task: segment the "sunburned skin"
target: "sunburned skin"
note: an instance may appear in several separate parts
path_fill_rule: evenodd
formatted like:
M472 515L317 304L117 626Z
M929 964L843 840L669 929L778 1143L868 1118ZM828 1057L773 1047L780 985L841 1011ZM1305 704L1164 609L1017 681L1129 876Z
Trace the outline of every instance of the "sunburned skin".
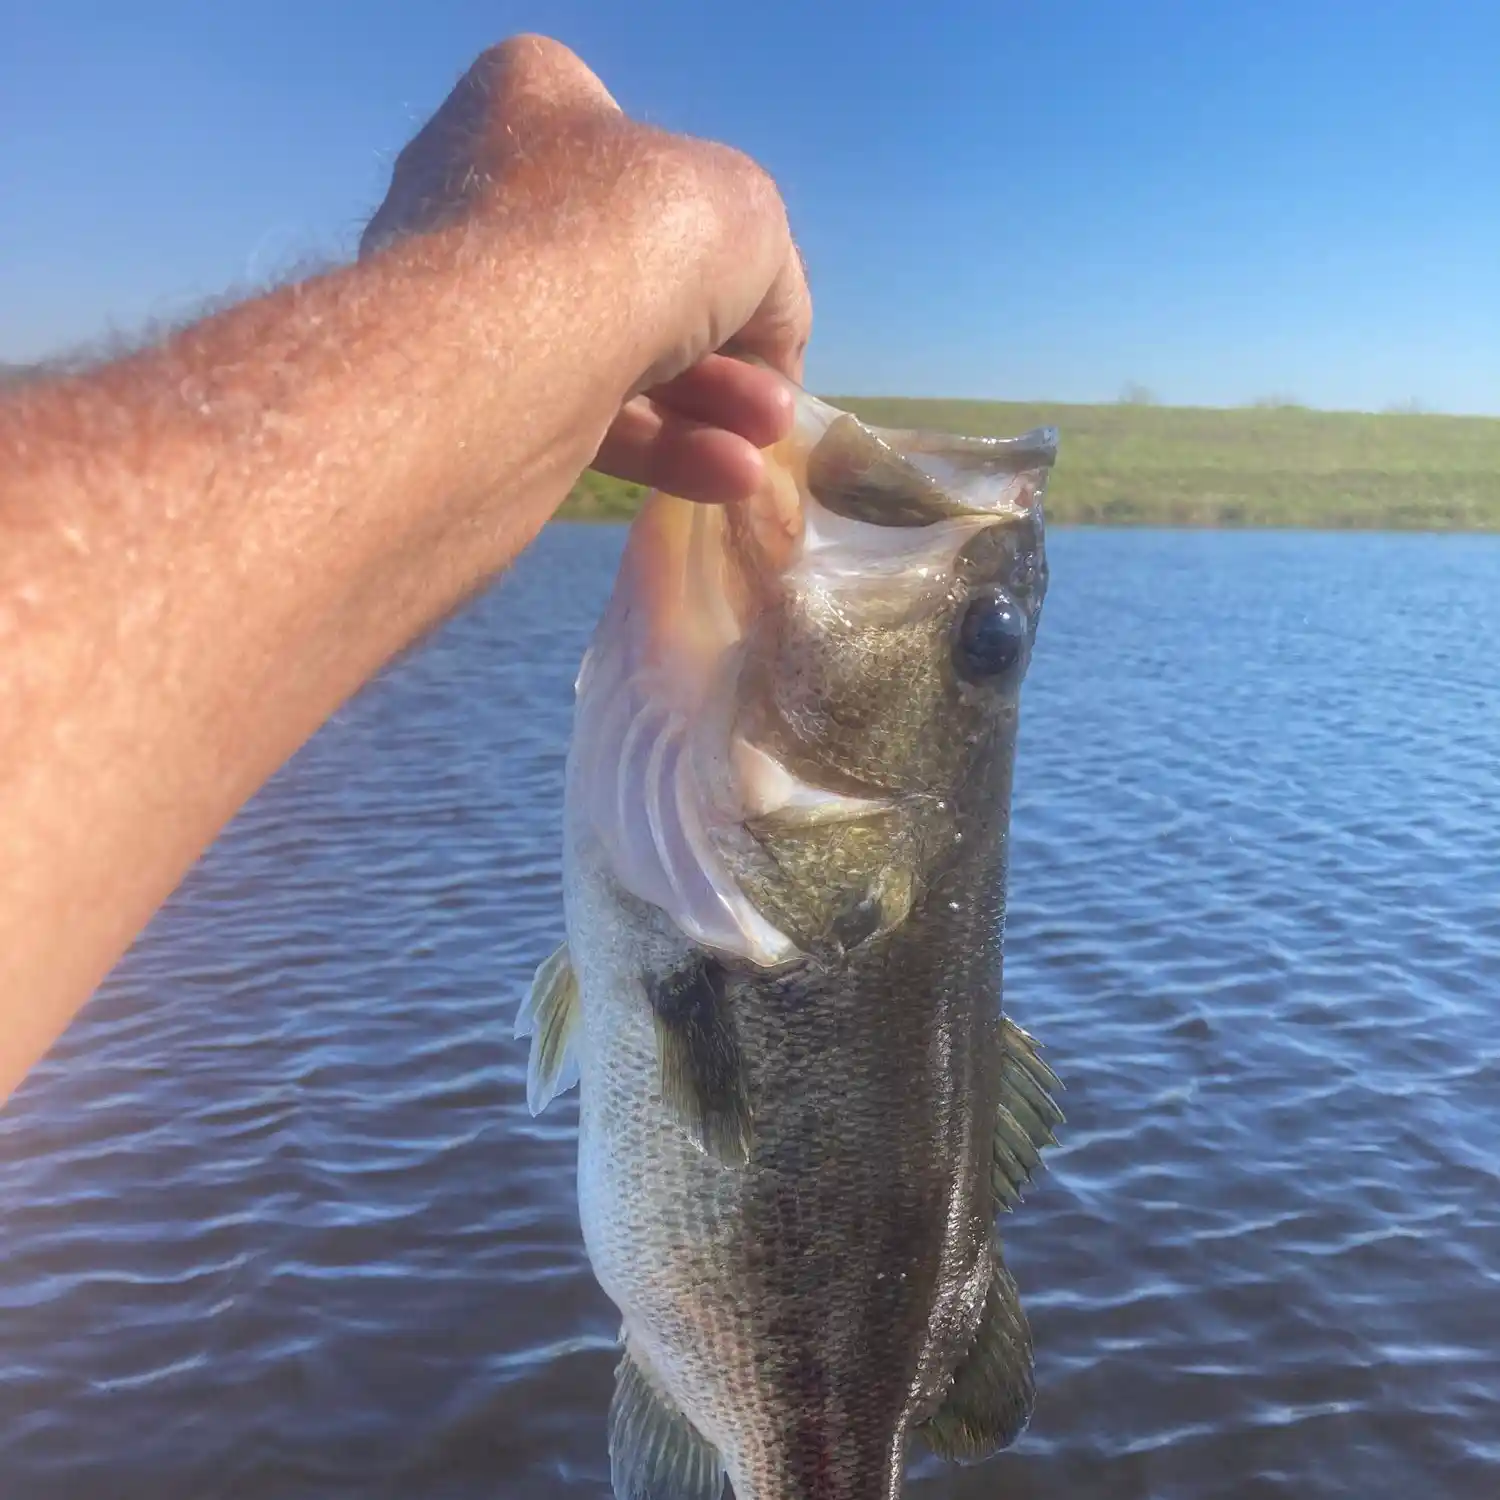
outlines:
M110 364L0 392L0 1103L79 1009L201 853L242 806L348 697L452 614L517 558L589 465L711 505L742 503L765 474L760 449L788 430L791 404L775 379L724 352L752 352L770 367L795 376L810 329L810 301L781 200L767 175L739 153L631 121L577 57L555 42L524 36L484 53L396 162L389 195L366 232L361 260L250 299Z

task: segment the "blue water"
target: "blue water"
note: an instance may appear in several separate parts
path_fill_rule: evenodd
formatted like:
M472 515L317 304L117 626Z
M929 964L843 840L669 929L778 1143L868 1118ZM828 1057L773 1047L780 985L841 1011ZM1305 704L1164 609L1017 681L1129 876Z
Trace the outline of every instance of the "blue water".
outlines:
M1500 542L1468 538L1057 532L1053 584L1027 694L1017 776L1007 1004L1065 1078L1068 1121L1049 1173L1005 1229L1038 1344L1039 1410L1018 1448L974 1471L918 1463L911 1493L925 1497L1486 1497L1500 1492ZM553 527L502 584L340 714L230 828L0 1121L0 1497L153 1500L605 1496L604 1422L617 1324L582 1255L573 1194L571 1095L536 1122L527 1113L512 1010L531 968L559 937L559 795L573 672L619 556L617 529Z

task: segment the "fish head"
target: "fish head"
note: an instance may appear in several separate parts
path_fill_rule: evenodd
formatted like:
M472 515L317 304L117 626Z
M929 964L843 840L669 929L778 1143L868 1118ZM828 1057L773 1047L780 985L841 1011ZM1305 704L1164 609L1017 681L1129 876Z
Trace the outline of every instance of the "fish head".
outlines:
M1042 497L1057 445L1050 428L1007 441L881 430L798 391L794 432L766 454L764 483L749 503L716 508L653 494L632 526L616 589L581 672L570 795L623 891L663 912L693 945L763 970L810 959L826 962L899 926L961 849L1004 846L1021 685L1033 650L1047 582Z

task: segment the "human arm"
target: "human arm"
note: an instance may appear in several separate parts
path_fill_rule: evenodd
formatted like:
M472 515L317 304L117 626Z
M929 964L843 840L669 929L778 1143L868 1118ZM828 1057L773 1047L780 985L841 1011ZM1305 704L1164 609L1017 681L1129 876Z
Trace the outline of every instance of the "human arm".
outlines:
M257 298L183 330L160 346L72 379L42 382L0 402L0 1100L55 1038L225 822L347 697L515 558L590 463L711 500L734 500L755 482L759 446L779 436L791 414L775 381L713 352L730 344L797 375L808 324L806 294L778 195L762 174L737 154L628 122L589 72L558 45L524 38L485 55L402 158L361 262Z

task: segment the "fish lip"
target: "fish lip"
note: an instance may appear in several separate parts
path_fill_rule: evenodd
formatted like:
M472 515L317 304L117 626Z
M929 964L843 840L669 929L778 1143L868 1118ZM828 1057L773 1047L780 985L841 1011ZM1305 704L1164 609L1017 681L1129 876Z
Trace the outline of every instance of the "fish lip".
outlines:
M1007 473L1018 474L1037 469L1051 470L1055 466L1060 446L1059 428L1044 424L1012 437L950 435L901 429L871 429L893 445L911 454L978 461L974 466L996 474Z
M795 382L783 376L792 394L797 415L794 421L794 434L811 449L839 417L850 417L871 434L902 453L981 461L979 465L994 473L1021 473L1037 469L1051 470L1055 465L1060 447L1060 430L1055 424L1041 424L1013 436L974 436L923 428L887 427L869 422L852 411L832 405Z
M1041 517L1044 496L1060 445L1056 426L1037 426L1017 436L971 436L873 424L799 391L796 439L806 452L797 478L804 515L817 506L849 522L900 530L919 529L957 518Z

